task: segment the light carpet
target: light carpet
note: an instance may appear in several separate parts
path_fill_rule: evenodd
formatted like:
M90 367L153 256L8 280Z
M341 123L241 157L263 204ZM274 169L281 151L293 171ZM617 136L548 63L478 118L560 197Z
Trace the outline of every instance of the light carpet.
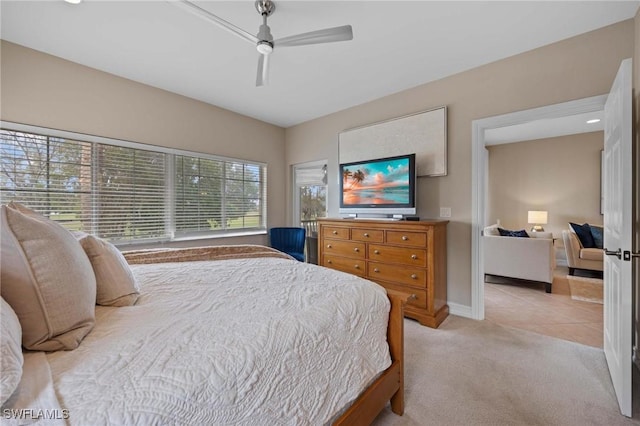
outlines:
M374 422L375 426L404 425L640 425L640 420L626 418L620 414L602 350L587 346L529 332L501 326L485 321L477 321L450 315L437 330L419 325L416 321L405 319L405 415L397 416L387 407ZM638 392L635 386L634 413L638 414Z

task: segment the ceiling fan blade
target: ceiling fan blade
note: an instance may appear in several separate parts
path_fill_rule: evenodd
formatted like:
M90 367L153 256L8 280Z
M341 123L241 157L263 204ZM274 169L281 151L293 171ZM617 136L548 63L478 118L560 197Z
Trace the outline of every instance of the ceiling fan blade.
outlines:
M305 45L324 43L353 40L352 26L348 25L343 26L314 31L286 37L274 41L274 47L300 46Z
M201 18L213 23L237 36L238 36L254 44L258 43L258 38L254 35L232 24L187 0L181 0L173 1L167 0L171 4L189 12Z
M268 76L269 60L270 54L260 54L258 65L256 82L256 86L264 86L268 84Z

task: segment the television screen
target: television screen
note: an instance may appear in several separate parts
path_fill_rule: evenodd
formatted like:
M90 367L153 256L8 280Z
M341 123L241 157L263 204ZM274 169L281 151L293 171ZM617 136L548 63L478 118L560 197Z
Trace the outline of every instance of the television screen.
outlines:
M341 209L342 213L348 209L369 209L373 210L396 208L415 208L414 200L415 190L415 154L341 164L340 171L342 176L341 193ZM408 213L399 209L399 213Z

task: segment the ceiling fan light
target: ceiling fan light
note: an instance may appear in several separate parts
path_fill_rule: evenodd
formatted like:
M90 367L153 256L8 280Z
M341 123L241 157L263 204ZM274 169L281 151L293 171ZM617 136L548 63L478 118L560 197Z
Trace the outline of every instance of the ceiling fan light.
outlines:
M261 54L266 55L270 54L273 50L273 48L272 44L266 41L262 41L257 44L257 51Z
M63 0L66 2L72 4L79 4L83 1L81 0Z

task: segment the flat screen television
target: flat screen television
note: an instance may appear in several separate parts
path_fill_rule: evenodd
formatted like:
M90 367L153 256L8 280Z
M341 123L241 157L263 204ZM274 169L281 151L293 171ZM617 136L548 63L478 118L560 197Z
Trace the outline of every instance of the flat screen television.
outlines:
M339 210L340 214L387 215L414 215L416 211L415 199L416 187L415 153L399 156L340 164L341 183L340 188L340 206Z

